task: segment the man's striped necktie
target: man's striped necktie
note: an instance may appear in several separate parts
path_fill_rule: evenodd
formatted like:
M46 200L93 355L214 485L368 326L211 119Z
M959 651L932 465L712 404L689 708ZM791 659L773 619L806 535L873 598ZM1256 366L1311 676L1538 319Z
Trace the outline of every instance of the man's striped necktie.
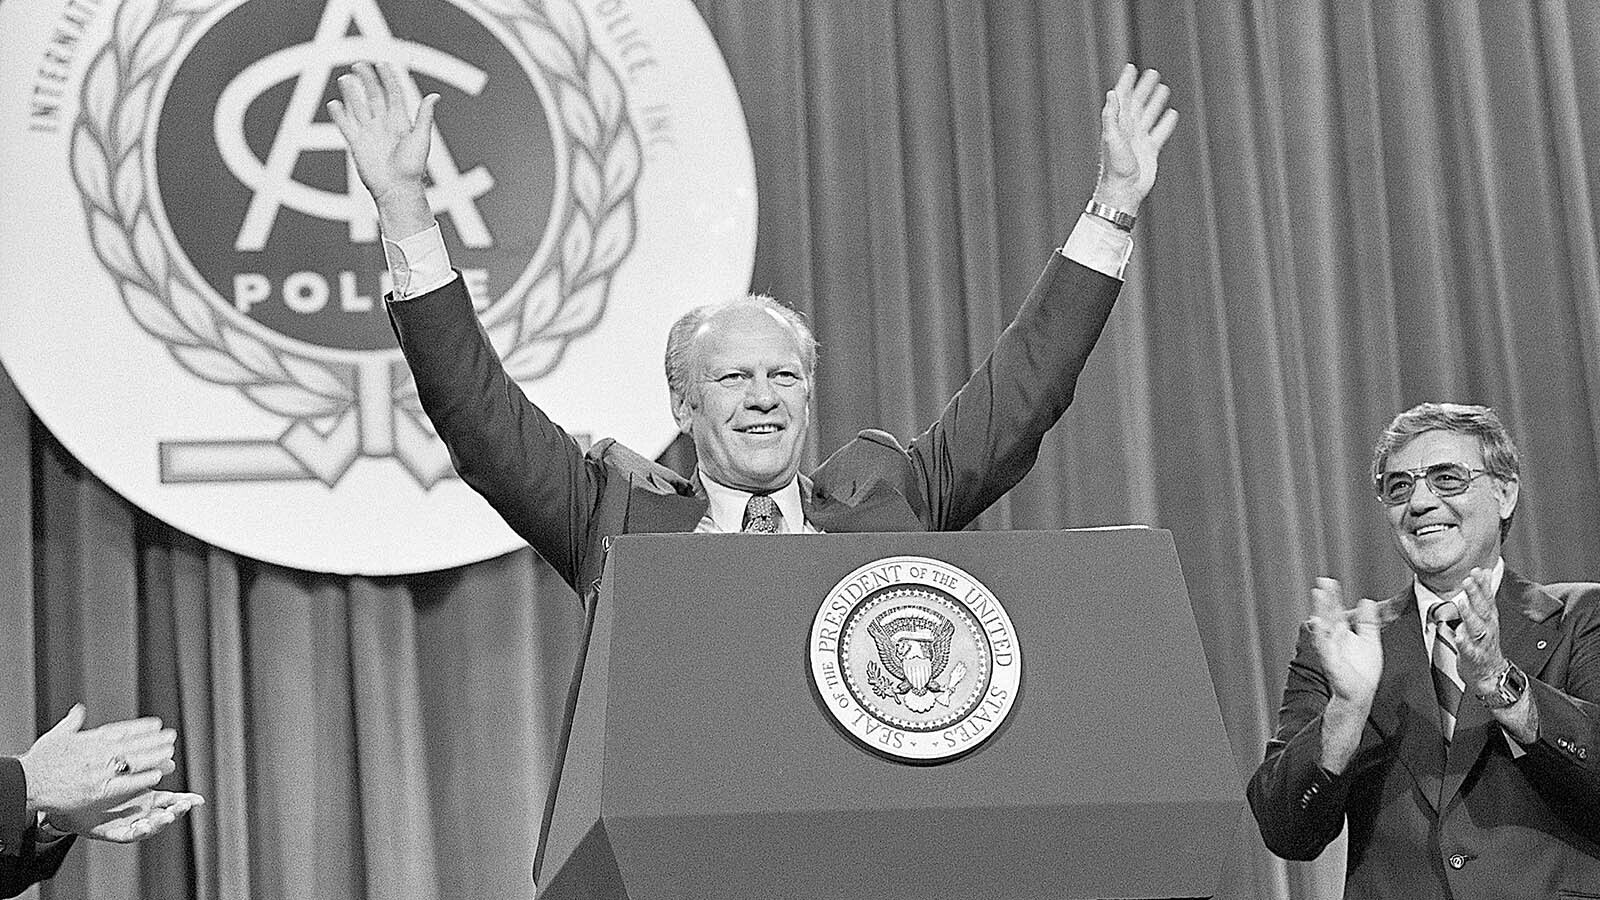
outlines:
M1431 673L1440 713L1442 733L1447 744L1452 740L1457 711L1464 693L1464 683L1457 670L1456 628L1460 623L1459 612L1455 601L1438 601L1429 608L1429 620L1435 624L1435 634L1431 651Z

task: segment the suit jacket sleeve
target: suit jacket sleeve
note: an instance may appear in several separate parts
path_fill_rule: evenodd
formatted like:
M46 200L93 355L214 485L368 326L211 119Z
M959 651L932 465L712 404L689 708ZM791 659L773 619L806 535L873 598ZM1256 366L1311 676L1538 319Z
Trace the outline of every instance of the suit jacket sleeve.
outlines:
M1517 764L1543 798L1578 830L1600 841L1600 743L1600 585L1583 584L1566 591L1559 643L1541 677L1529 677L1529 687L1540 716L1537 738Z
M25 776L19 760L13 757L0 757L0 897L14 897L32 885L54 875L74 841L73 836L65 837L41 846L35 842L36 833L32 816L27 812Z
M420 403L446 446L460 478L485 497L511 527L534 547L570 585L577 586L587 536L605 476L604 467L587 458L575 440L532 403L507 373L477 319L463 278L426 294L387 304L391 322L416 383Z
M1058 251L1052 257L1012 323L1002 333L990 355L949 402L939 419L913 441L907 451L913 468L907 498L930 530L961 530L1026 475L1035 462L1042 439L1071 403L1079 376L1106 323L1122 282L1064 258Z
M1359 747L1344 771L1334 776L1321 767L1321 732L1324 712L1331 693L1308 627L1302 627L1287 679L1274 736L1267 743L1264 759L1247 785L1247 798L1267 847L1280 857L1295 860L1313 860L1343 829L1348 795L1355 779L1379 758L1383 740L1368 720Z

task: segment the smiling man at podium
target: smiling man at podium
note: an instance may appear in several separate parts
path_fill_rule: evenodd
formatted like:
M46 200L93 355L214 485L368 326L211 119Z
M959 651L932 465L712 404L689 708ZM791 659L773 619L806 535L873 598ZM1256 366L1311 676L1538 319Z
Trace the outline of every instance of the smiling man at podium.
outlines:
M1158 154L1177 123L1158 73L1125 66L1102 111L1100 175L1092 200L989 356L932 426L904 447L883 431L864 431L808 477L799 473L809 422L816 344L800 316L768 298L741 298L690 312L671 331L666 362L675 419L696 446L699 468L688 480L607 439L586 452L508 378L477 321L467 287L454 270L426 199L423 179L436 94L424 98L414 117L405 107L394 68L361 63L338 80L342 98L328 105L377 208L395 286L388 308L425 410L450 451L460 475L585 598L599 579L610 536L630 532L757 531L761 532L959 530L1028 473L1043 437L1069 405L1079 374L1114 304L1131 247L1135 213L1155 181Z

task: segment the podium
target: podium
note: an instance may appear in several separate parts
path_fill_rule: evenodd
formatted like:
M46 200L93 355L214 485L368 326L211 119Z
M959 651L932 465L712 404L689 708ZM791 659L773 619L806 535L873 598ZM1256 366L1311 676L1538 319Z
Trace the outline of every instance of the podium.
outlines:
M763 535L629 535L614 539L591 620L556 789L535 857L540 900L702 898L1124 898L1204 897L1213 894L1222 861L1232 854L1243 796L1169 532L1130 528L1080 531ZM835 723L812 679L807 647L819 607L843 577L873 560L908 555L942 560L982 581L1008 612L1023 661L1019 688L1009 715L977 749L940 764L912 764L874 752Z

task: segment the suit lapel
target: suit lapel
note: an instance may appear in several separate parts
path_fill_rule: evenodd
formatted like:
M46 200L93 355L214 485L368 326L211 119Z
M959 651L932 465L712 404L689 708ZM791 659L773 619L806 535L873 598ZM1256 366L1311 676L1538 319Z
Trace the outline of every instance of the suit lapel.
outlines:
M801 501L802 514L805 521L822 530L827 531L817 521L815 517L815 486L811 477L802 473L798 477Z
M1456 796L1465 780L1477 763L1492 735L1498 736L1499 732L1488 709L1475 697L1473 685L1467 684L1458 710L1455 732L1447 751L1441 797L1441 806L1447 804Z
M1541 675L1560 639L1560 617L1564 604L1542 588L1507 570L1497 600L1503 653L1530 676L1537 677Z
M709 504L697 471L689 481L690 494L674 493L661 493L634 487L623 529L625 533L685 533L694 532L707 511Z
M1411 773L1424 797L1437 810L1444 762L1444 744L1439 711L1431 680L1431 664L1423 648L1421 623L1413 590L1409 589L1386 602L1395 617L1383 627L1381 635L1384 665L1371 715L1374 725L1384 737L1399 742L1398 756Z
M1537 676L1542 670L1557 643L1559 628L1553 614L1561 609L1561 604L1538 586L1521 578L1507 569L1496 597L1502 651L1504 655L1531 676ZM1457 794L1490 740L1504 740L1501 731L1489 710L1474 697L1472 685L1468 685L1458 716L1455 740L1449 748L1443 786L1445 802Z

